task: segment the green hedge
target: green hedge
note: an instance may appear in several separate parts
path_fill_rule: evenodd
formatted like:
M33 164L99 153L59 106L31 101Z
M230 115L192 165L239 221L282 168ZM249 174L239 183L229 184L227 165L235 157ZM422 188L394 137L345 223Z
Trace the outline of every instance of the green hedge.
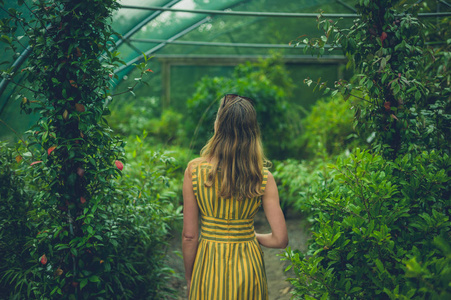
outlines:
M69 298L68 291L75 285L84 291L79 299L109 299L113 298L128 299L159 299L167 297L174 297L175 293L168 285L168 279L173 276L173 271L166 266L165 259L171 226L181 218L181 209L178 204L179 186L170 185L174 172L178 167L177 161L163 153L153 152L146 158L125 165L123 175L116 184L116 189L103 191L102 201L109 201L109 206L95 205L96 218L88 214L84 219L84 227L90 226L94 234L85 247L79 246L80 251L71 254L79 256L80 280L73 281L73 274L70 266L59 260L54 250L70 246L63 243L69 232L69 227L52 227L52 216L65 208L54 205L47 207L37 195L45 181L33 177L26 157L16 162L17 152L2 142L0 149L0 254L4 259L0 267L0 298L19 299L40 299ZM60 240L59 244L52 246L52 240ZM52 228L41 232L39 228Z
M317 189L315 195L306 200L315 221L312 225L313 240L306 255L296 251L286 251L286 256L297 277L290 279L295 289L294 294L307 299L372 299L379 298L408 299L418 297L424 299L447 299L451 294L449 280L451 275L449 265L449 241L451 225L449 218L450 209L451 181L449 175L451 171L451 159L447 154L435 151L423 152L417 155L407 154L393 161L387 160L379 155L357 149L347 159L339 159L332 167L330 179L322 180L321 188Z

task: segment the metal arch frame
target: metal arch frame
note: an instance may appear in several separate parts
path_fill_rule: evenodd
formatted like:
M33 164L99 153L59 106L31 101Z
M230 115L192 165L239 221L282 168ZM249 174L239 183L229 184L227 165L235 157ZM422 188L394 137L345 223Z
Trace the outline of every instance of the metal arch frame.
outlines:
M173 8L167 8L152 6L141 7L141 6L124 5L122 8L134 9L145 10L160 10L176 12L181 12L198 14L219 15L251 16L264 17L290 17L299 18L303 17L310 18L317 18L319 14L317 13L286 13L264 12L252 12L234 11L212 10L193 9ZM418 16L421 17L442 17L451 16L451 12L440 12L438 13L419 13ZM331 14L327 13L321 15L325 17L338 18L354 18L358 17L358 14Z
M336 2L337 2L343 6L344 6L349 9L353 11L355 13L357 13L357 10L353 7L350 5L346 3L341 0L336 0Z
M203 24L211 20L211 16L208 16L193 24L166 40L160 40L160 44L151 49L144 53L144 55L140 55L131 60L124 65L115 70L114 73L118 73L125 70L127 68L143 59L145 54L146 57L151 55L173 41L188 33L197 28ZM244 0L240 2L245 2L250 0ZM168 8L167 11L169 11L173 8ZM239 4L238 3L234 5L232 5L232 7ZM125 9L125 6L121 6L124 7Z
M159 16L164 10L160 10L154 12L136 25L124 35L120 37L114 46L110 48L110 51L117 49L123 42L127 43L128 38L134 34L138 31L144 26L152 20ZM30 46L28 46L14 62L12 66L12 72L15 73L26 60L29 56L31 54L32 50ZM0 97L1 97L9 84L10 80L3 78L0 83ZM162 7L169 7L181 1L182 0L172 0ZM6 106L9 101L5 101L0 110L0 115L1 115ZM135 49L133 45L129 44L129 46L137 52L140 53L139 49Z
M450 4L443 0L439 0L437 1L449 7L451 7L451 4Z
M157 10L149 16L144 19L131 29L125 34L121 36L114 46L110 48L110 51L117 48L123 43L127 41L131 36L137 32L151 21L157 17L162 13L163 13L163 10ZM163 8L169 8L174 5L181 1L182 0L172 0L163 6Z
M142 55L142 54L137 57L136 57L120 67L115 70L114 73L118 73L124 70L134 64L144 59L144 54L146 57L151 55L166 45L172 42L178 38L193 30L210 20L210 17L207 17L203 19L190 26L167 40L158 40L160 41L158 45L149 50Z

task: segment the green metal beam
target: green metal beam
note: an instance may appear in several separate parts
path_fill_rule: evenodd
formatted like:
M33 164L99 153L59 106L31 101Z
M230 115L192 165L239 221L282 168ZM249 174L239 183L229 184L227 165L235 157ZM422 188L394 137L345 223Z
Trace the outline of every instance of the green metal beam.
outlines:
M134 39L133 38L129 39L130 42L153 43L175 44L182 45L192 45L203 46L226 47L230 47L253 48L296 48L292 45L284 44L280 44L248 43L234 43L212 42L190 41L163 40L159 39ZM306 46L303 44L301 44L295 47L297 48L303 48ZM325 48L330 48L330 45L326 45Z
M166 8L162 7L150 6L143 7L141 6L123 5L122 8L144 10L156 10L167 11L180 12L201 14L218 15L225 15L246 16L269 17L289 17L300 18L304 17L311 18L317 18L319 14L317 13L296 13L256 12L233 11L211 10L192 9L172 8ZM326 13L321 15L324 17L331 18L356 18L360 16L357 14L334 14ZM439 13L419 13L418 16L421 17L442 17L451 16L451 12L441 12Z

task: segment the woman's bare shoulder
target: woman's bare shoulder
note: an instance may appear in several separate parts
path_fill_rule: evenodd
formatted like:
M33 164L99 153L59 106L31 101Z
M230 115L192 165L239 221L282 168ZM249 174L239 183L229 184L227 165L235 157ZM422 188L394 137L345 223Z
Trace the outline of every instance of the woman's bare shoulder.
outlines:
M197 157L189 162L187 166L187 171L189 171L190 172L203 163L205 163L208 161L203 157Z

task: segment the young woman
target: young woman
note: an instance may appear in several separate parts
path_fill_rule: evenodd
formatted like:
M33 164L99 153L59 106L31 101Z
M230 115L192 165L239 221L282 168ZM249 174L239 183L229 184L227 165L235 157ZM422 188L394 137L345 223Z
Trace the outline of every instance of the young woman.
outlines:
M277 186L271 173L264 167L265 163L256 113L251 100L245 97L230 94L222 98L214 126L215 133L201 152L201 157L190 162L186 170L183 184L184 214L182 241L182 247L189 299L194 300L232 300L269 299L262 251L260 245L273 248L284 248L289 244L284 216L280 207ZM254 231L253 220L261 204L273 232L267 234L259 234ZM199 238L199 217L201 221L201 230Z

